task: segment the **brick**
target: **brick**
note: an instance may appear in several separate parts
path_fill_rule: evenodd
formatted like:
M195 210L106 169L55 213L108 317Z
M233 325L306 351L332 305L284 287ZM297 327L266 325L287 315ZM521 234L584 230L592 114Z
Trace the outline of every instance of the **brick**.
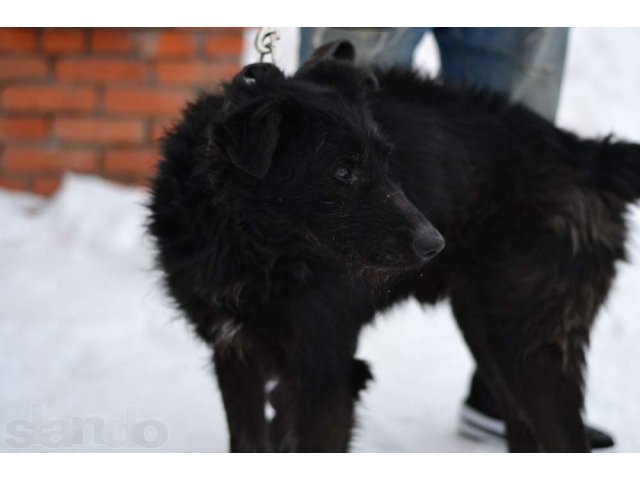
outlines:
M147 173L147 174L140 176L135 177L132 181L133 186L141 187L148 190L151 188L152 184L152 176Z
M186 61L164 61L157 64L155 68L156 77L160 83L171 85L202 85L208 83L218 83L231 78L240 70L239 64L216 64L204 62Z
M156 164L160 157L159 152L154 149L147 149L142 148L138 149L128 149L108 150L105 155L105 168L107 172L118 174L128 173L133 174L149 174L153 171Z
M33 183L33 191L38 194L46 196L50 196L54 194L59 188L61 184L61 177L51 177L45 176L43 177L36 177Z
M191 92L175 91L167 91L163 89L143 88L124 88L120 89L107 89L105 97L105 110L110 113L133 114L166 115L177 114L184 106Z
M13 190L25 190L28 188L28 184L26 180L22 179L12 178L0 178L0 188L3 188Z
M156 142L163 138L165 134L165 130L169 128L173 125L174 119L166 119L164 120L158 120L154 121L151 131L151 141Z
M189 57L196 53L197 46L196 37L189 33L170 31L164 31L156 33L147 33L141 37L141 41L142 51L145 56L162 58L173 57Z
M84 30L75 28L54 28L44 30L42 43L44 51L49 54L70 53L76 53L85 51L86 47L85 34Z
M144 124L142 120L121 120L99 119L77 118L56 118L54 122L54 134L60 141L77 142L120 143L125 143L132 144L141 142L144 134Z
M243 39L242 35L225 34L221 35L217 34L213 34L208 37L205 46L205 52L210 56L216 57L219 56L240 56L243 48Z
M37 50L37 34L34 28L0 28L0 53L31 53Z
M4 109L11 111L35 111L46 112L53 111L86 112L95 110L97 103L97 93L91 88L82 87L48 86L12 86L4 89L0 98L0 103Z
M47 74L47 65L44 59L37 58L27 59L8 59L0 59L0 81L5 80L21 80L25 79L29 80L33 79L34 80L44 79Z
M76 59L65 59L57 62L55 69L56 77L60 80L70 82L140 82L145 80L147 76L147 66L137 61L121 60Z
M92 29L91 42L91 50L98 53L118 53L120 54L133 52L134 46L129 30L124 28L115 28L111 29L98 28Z
M142 187L148 189L150 188L151 184L152 175L153 171L149 172L139 173L134 174L128 173L107 173L102 175L112 181L120 183L127 185L132 186Z
M41 140L47 136L49 129L49 123L46 119L37 117L0 117L0 143L9 140Z
M91 150L85 150L71 149L67 150L26 147L16 147L10 146L5 149L3 162L4 170L8 172L27 173L61 172L67 170L71 170L79 172L90 172L95 170L97 166L97 153Z

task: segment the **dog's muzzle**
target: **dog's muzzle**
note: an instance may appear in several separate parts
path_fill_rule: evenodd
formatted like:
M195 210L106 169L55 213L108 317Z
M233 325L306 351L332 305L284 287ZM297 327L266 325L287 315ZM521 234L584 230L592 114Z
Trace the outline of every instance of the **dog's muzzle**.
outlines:
M427 223L417 229L413 242L413 249L415 253L422 261L426 261L430 260L443 250L445 244L445 240L438 230L429 223Z

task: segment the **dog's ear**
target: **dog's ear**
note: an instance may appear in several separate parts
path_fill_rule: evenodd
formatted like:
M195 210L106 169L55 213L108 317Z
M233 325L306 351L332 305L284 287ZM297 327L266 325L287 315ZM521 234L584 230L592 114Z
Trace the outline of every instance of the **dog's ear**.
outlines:
M356 51L354 47L349 41L339 40L323 45L315 50L310 59L301 66L295 74L296 78L308 80L318 84L331 86L345 94L350 98L357 101L362 99L364 95L378 88L379 84L374 72L366 66L355 64Z
M277 86L284 78L284 73L274 65L266 63L255 63L247 65L237 74L233 78L230 82L224 85L225 95L225 99L223 110L228 111L248 103L254 99L274 90Z
M354 62L355 58L355 49L352 43L346 40L337 40L318 47L311 56L300 68L300 70L308 69L322 61L327 60L341 60L349 62Z
M256 179L261 180L265 177L270 167L272 159L279 141L281 124L283 119L280 102L274 99L261 102L252 102L229 113L222 120L215 124L212 133L215 146L225 159L244 172Z

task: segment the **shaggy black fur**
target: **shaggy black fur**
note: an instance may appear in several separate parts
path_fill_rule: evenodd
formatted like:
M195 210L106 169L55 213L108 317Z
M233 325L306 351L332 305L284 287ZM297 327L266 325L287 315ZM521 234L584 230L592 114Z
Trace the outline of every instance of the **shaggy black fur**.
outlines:
M326 45L290 79L270 64L248 65L225 89L224 95L204 95L185 110L183 119L166 137L152 195L150 231L157 241L159 266L164 270L168 290L203 339L213 347L215 367L227 415L232 451L346 451L350 441L355 400L371 376L367 364L354 358L359 331L380 310L410 296L428 304L449 297L460 328L505 417L511 451L586 451L588 447L582 419L584 354L593 320L606 297L615 273L615 262L625 257L625 209L640 193L640 146L609 140L583 140L558 128L528 110L493 94L447 88L408 71L372 72L352 64L353 48L345 42ZM277 413L270 423L265 418L265 402L270 400ZM438 230L446 239L447 249L428 263L444 245ZM277 380L277 386L267 393L268 380Z

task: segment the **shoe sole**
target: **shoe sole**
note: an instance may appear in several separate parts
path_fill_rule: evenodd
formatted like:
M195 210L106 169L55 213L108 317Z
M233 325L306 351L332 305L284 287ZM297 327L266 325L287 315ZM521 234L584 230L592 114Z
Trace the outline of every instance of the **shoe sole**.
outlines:
M504 422L483 414L467 405L463 405L460 414L460 418L459 433L464 436L473 440L482 442L491 441L504 443L506 439L506 427Z

